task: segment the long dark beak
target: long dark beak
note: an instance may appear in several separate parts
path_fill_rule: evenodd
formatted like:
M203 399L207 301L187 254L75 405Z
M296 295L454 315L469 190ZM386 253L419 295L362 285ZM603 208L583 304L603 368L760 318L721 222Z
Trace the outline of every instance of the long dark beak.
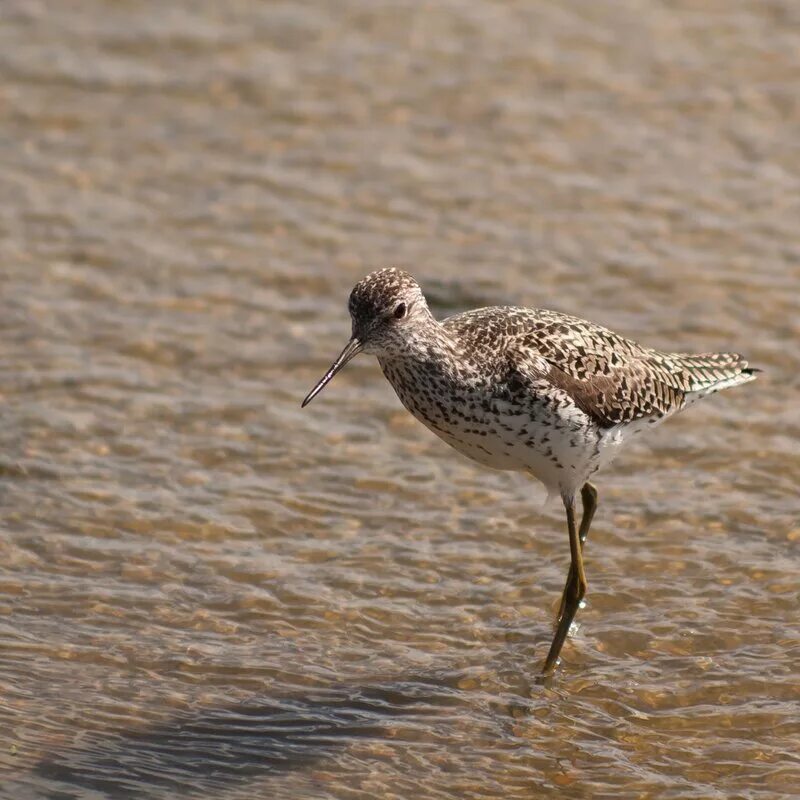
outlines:
M325 374L309 393L302 402L301 407L305 407L328 383L351 359L361 352L362 348L361 342L354 336L348 343L344 349Z

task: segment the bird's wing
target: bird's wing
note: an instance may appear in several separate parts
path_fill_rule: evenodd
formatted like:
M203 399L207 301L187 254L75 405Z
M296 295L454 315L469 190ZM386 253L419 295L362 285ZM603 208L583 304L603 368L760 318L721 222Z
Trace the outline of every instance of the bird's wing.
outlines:
M534 350L549 366L546 378L550 383L570 396L577 406L604 428L641 418L659 418L682 407L685 393L670 380L666 372L662 375L652 368L647 350L636 343L593 323L546 311L528 333L519 336L514 350L521 356Z
M718 354L690 355L663 353L644 347L603 327L581 319L542 309L505 308L502 315L507 362L523 385L531 386L544 380L569 395L578 407L604 428L643 418L659 419L683 407L689 394L710 392L725 386L751 379L746 361L736 354ZM473 324L479 320L451 318L456 323L446 327L476 330L484 326ZM500 315L487 314L486 323L500 325ZM480 309L458 316L462 318L498 309Z

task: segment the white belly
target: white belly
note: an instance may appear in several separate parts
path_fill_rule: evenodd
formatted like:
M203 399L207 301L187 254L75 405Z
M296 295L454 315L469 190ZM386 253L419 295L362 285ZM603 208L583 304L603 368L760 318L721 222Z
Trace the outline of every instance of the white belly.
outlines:
M590 428L585 414L577 409L566 414L550 415L540 408L534 422L529 414L512 413L518 410L505 401L495 400L486 414L463 420L453 413L449 422L418 413L418 409L410 408L413 414L438 436L463 455L485 466L495 469L528 472L544 484L550 493L571 492L580 487L597 467L600 455L598 444L600 437Z
M381 361L384 372L406 408L429 429L463 455L489 468L527 472L542 482L550 493L574 494L600 465L603 435L594 422L561 391L543 382L541 393L535 391L511 401L486 392L485 387L469 387L463 383L441 384L425 379L425 373L403 372Z

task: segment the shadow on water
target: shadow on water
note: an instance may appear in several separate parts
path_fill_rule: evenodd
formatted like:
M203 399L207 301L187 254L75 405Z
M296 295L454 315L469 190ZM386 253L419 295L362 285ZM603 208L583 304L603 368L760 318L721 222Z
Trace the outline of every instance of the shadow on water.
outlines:
M50 800L70 800L82 796L73 790L92 790L117 798L143 798L154 792L166 792L171 796L213 796L213 792L264 776L300 769L334 754L353 740L383 736L387 722L396 718L431 717L443 708L460 705L450 675L446 679L418 678L366 687L338 686L275 699L255 698L236 705L197 709L176 716L146 729L88 735L80 748L71 748L43 759L35 768L36 777L47 779Z

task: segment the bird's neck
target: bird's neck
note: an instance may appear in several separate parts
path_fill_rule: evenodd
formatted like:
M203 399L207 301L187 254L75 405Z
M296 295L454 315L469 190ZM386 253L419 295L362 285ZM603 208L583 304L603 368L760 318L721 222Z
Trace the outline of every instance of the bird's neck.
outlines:
M392 365L405 370L423 368L430 373L442 373L442 378L451 368L455 369L459 363L463 363L459 357L459 349L457 341L447 332L441 324L431 316L425 323L412 330L404 340L402 346L378 357L382 367Z

